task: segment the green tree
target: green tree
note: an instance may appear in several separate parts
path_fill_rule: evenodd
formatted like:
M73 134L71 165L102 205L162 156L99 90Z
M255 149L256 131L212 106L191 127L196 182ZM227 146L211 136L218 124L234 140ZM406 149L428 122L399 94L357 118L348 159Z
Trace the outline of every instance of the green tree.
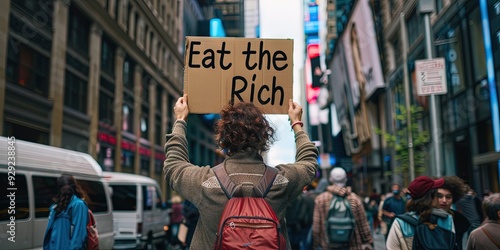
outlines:
M375 129L376 133L382 135L384 140L388 146L393 148L395 152L396 167L394 167L394 171L388 171L384 174L387 176L394 174L403 176L406 184L409 177L409 153L407 129L407 110L405 105L398 104L400 105L396 105L396 112L394 115L396 122L396 130L393 134L378 128ZM427 151L425 147L430 141L429 132L419 128L419 122L422 118L423 109L421 106L411 105L410 107L411 121L414 155L414 168L416 176L425 172L427 163Z

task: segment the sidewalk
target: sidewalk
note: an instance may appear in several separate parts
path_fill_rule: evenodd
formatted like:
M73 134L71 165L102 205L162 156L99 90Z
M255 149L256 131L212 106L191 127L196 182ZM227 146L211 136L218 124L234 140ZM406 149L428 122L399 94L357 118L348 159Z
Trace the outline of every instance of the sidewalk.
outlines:
M384 235L382 234L378 234L374 233L373 235L374 239L374 250L386 250Z

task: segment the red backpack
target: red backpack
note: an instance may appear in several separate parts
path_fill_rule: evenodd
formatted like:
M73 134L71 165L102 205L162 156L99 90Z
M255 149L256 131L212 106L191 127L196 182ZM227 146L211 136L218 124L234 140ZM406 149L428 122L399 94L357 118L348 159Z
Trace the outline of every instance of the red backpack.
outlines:
M87 245L86 249L89 250L98 250L99 248L99 243L97 227L92 211L88 208L88 217L89 219L87 225Z
M253 196L243 196L244 186L249 184L236 185L229 177L223 165L222 164L213 168L215 174L224 192L229 200L226 204L219 222L217 236L214 249L228 250L247 249L286 249L286 241L282 233L279 220L271 207L264 198L271 187L278 172L276 168L267 167L257 187L250 184L252 188Z

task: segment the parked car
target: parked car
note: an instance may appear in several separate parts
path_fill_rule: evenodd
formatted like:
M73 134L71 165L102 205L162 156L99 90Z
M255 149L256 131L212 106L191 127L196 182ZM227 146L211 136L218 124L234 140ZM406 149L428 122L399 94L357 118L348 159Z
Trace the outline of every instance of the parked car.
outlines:
M109 172L103 172L103 178L108 184L112 190L112 198L115 236L114 245L114 249L165 249L167 242L166 232L170 222L169 211L163 204L160 188L156 180L145 176L127 173Z
M100 249L111 249L114 244L112 207L110 189L101 177L102 171L100 166L90 155L65 149L4 137L0 137L0 200L0 230L4 236L0 238L0 249L41 249L48 220L49 208L53 203L52 199L57 193L56 179L63 173L72 174L87 195L85 200L92 211L96 220L99 234Z

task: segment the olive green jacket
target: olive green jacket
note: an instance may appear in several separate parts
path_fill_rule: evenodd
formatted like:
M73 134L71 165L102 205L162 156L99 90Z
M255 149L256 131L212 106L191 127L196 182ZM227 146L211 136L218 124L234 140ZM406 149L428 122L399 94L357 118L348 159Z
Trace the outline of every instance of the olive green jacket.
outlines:
M200 215L190 248L204 250L213 248L216 238L217 229L222 212L228 199L222 190L210 166L197 166L190 163L188 156L188 148L186 136L186 122L178 119L174 124L172 133L165 136L167 141L165 145L166 159L164 163L164 175L168 184L185 199L190 201L198 208ZM285 209L290 202L300 194L304 187L314 179L318 165L317 161L318 153L316 146L311 142L306 132L300 131L295 134L296 150L296 163L280 164L276 166L279 171L270 190L265 198L282 222L283 233L288 243L288 250L290 246L284 222ZM226 159L224 163L231 180L237 184L244 182L258 183L266 168L261 155L236 154Z

